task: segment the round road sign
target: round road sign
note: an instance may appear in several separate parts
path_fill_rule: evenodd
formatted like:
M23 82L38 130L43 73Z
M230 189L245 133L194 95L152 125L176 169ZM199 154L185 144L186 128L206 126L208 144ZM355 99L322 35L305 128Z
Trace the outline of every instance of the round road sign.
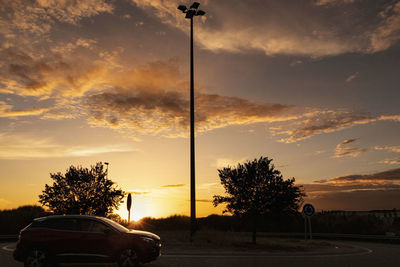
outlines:
M306 216L310 217L311 216L315 213L315 207L314 209L313 205L309 204L305 204L303 207L302 213Z

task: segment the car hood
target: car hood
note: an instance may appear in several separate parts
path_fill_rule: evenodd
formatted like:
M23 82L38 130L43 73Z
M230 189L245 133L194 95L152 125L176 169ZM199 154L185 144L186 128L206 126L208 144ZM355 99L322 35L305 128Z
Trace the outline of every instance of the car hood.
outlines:
M135 230L131 230L127 233L130 234L141 236L143 236L155 239L156 240L160 240L160 237L157 235L150 232L144 231Z

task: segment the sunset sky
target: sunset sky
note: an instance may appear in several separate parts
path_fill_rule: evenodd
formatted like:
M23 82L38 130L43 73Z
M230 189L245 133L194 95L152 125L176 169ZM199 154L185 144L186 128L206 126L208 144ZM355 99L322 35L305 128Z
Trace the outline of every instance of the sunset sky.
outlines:
M395 0L202 0L200 8L208 14L195 19L196 157L197 215L220 214L223 207L213 208L212 195L224 193L216 169L262 156L269 157L286 178L296 177L296 183L304 185L309 201L319 210L334 209L359 210L400 208L400 0ZM173 214L189 214L189 40L189 22L177 8L178 4L191 5L188 1L162 0L0 0L0 210L27 204L38 204L38 196L46 183L52 183L49 173L64 172L71 165L91 166L98 162L109 162L109 177L125 191L133 193L133 217L137 219L144 216L161 217ZM125 206L118 212L126 218Z

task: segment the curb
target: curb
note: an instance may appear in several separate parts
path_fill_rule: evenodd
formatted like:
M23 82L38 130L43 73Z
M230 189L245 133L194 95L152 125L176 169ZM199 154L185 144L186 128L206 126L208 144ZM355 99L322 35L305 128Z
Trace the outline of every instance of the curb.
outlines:
M368 254L372 252L372 250L368 248L362 247L357 245L349 244L338 242L332 242L330 247L318 248L303 250L296 251L296 250L289 251L279 250L249 250L245 251L241 250L232 250L216 249L212 250L208 249L204 250L200 249L194 250L189 251L184 249L167 249L162 252L162 256L173 257L184 257L195 256L201 257L205 256L216 257L228 257L232 256L239 257L307 257L314 256L312 257L325 256L335 256L358 255Z
M347 234L325 233L313 233L312 236L314 239L337 240L361 241L375 242L386 243L400 244L400 237L396 236L372 235ZM264 237L274 237L295 238L304 238L304 233L271 233L261 232L256 234L257 236Z

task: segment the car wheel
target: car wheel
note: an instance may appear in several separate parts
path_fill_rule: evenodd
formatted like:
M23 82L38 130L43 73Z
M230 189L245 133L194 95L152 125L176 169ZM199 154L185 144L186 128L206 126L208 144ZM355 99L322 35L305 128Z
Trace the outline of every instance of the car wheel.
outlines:
M138 256L135 250L131 248L127 248L129 249L124 249L120 254L118 258L118 265L121 267L133 267L140 266L140 264Z
M45 267L49 266L49 263L48 258L46 253L43 249L35 248L31 250L30 250L25 260L24 265L26 267Z

